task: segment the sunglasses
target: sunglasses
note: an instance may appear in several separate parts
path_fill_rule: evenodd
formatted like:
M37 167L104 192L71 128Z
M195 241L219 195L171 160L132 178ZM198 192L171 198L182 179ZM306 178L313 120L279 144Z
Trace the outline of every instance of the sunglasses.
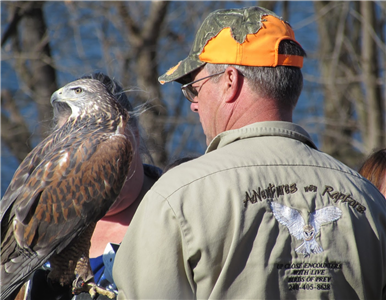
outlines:
M198 92L200 92L196 89L199 88L201 88L205 83L205 82L199 87L194 87L192 86L193 84L203 80L206 79L219 75L225 72L226 71L223 71L221 72L207 76L189 83L182 85L181 88L183 94L189 102L196 103L198 102L194 101L194 98L198 96Z

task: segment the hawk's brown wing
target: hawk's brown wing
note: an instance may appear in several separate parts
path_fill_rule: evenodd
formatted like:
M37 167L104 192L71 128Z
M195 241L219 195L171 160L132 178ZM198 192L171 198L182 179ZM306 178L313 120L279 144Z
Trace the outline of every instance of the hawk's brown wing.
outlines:
M21 190L31 174L40 163L44 157L46 153L50 151L51 147L54 145L54 141L51 135L44 140L36 147L29 153L19 166L14 175L1 201L0 206L1 207L0 212L1 228L6 225L3 223L3 218L8 209L13 203L21 193ZM1 233L2 241L4 232L2 229Z
M1 290L2 298L8 295L26 280L31 273L38 268L54 253L58 253L62 250L91 223L97 221L105 214L120 192L126 177L131 159L131 144L124 135L100 134L96 132L86 136L79 133L61 137L54 134L43 142L33 151L36 155L29 155L21 165L3 199L4 203L2 207L2 221ZM54 140L54 145L48 146L50 140Z

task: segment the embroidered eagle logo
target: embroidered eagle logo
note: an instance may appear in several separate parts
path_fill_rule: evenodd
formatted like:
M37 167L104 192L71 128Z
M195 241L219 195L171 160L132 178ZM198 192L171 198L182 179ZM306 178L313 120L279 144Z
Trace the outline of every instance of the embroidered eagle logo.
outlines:
M273 214L279 223L286 226L291 234L298 240L303 240L303 243L295 249L296 252L302 254L306 257L312 253L314 254L323 252L323 248L319 245L315 239L315 237L318 233L321 225L329 223L337 220L342 216L342 212L338 207L330 206L317 210L309 214L309 222L307 225L306 223L298 210L286 206L276 202L271 202L270 204Z

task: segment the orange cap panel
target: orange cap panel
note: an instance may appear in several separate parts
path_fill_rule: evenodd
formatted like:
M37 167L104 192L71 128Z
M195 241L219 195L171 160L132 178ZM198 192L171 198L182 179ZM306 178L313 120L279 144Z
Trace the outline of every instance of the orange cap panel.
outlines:
M286 39L292 40L296 42L293 30L286 23L271 15L263 16L262 27L257 33L247 35L245 41L241 44L234 40L229 27L225 28L215 37L208 41L199 57L200 61L216 64L232 64L250 66L261 66L274 67L278 65L282 65L302 67L303 63L303 57L291 55L279 55L278 50L279 44L281 40Z

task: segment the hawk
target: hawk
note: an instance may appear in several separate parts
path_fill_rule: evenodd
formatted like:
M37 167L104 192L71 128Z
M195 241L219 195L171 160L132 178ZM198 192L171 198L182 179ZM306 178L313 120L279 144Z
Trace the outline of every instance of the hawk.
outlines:
M299 240L303 240L303 243L294 250L298 253L302 254L306 257L313 253L319 253L323 252L323 248L319 245L315 239L315 237L318 233L321 225L329 223L339 219L341 216L342 212L338 207L330 206L317 210L309 215L309 222L307 225L305 222L299 211L276 202L270 202L270 206L274 215L278 222L287 227L291 235L292 235Z
M86 288L92 296L104 292L93 283L93 275L89 265L89 256L90 240L97 221L103 217L118 196L127 176L132 157L132 145L125 130L129 117L128 112L121 106L103 83L94 79L79 79L64 86L52 95L51 102L55 113L66 117L66 122L33 149L19 166L1 202L0 216L1 220L1 299L12 298L31 274L49 260L52 269L47 279L53 283L57 282L62 286L73 286L72 290L75 294Z

